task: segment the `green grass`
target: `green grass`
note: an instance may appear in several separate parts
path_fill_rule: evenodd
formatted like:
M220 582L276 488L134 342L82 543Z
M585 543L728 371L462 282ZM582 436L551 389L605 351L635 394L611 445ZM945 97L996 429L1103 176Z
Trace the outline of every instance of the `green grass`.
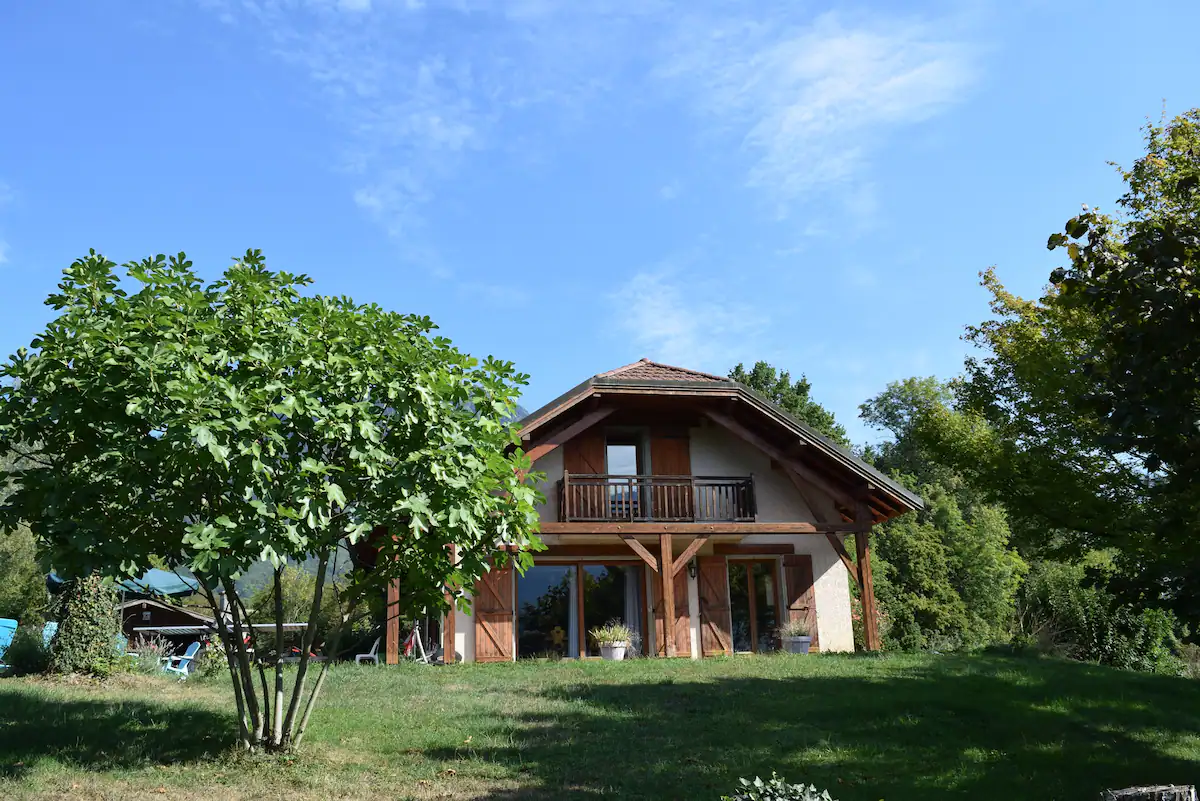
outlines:
M827 788L841 801L972 799L1096 799L1101 789L1143 783L1196 782L1200 777L1200 682L1143 675L1064 662L981 656L892 656L881 658L829 656L560 663L335 669L304 753L295 758L249 758L233 755L224 684L133 679L102 687L13 679L0 680L0 797L163 798L391 798L590 799L595 797L716 800L742 776L779 774Z

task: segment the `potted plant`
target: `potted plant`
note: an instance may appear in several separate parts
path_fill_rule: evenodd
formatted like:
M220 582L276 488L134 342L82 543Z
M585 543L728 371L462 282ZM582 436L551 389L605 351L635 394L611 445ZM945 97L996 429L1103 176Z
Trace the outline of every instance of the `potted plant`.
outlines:
M779 632L784 649L793 654L808 654L811 646L812 639L810 635L810 628L807 621L799 618L791 618L780 627Z
M623 660L627 650L634 638L634 632L619 620L612 620L602 626L592 629L589 633L593 640L599 645L602 658L606 660Z

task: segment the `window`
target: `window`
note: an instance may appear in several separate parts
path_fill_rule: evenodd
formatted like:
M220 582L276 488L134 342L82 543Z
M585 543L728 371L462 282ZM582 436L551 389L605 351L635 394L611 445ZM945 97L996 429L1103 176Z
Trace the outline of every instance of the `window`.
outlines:
M641 431L609 432L606 441L606 474L625 478L609 478L609 517L615 519L635 519L643 516L640 502L643 495L639 482L630 478L644 473L644 464L642 443L644 438Z
M587 637L587 632L610 621L617 620L630 627L638 635L631 651L638 651L641 645L644 607L644 573L641 565L629 564L573 564L535 565L517 578L518 630L518 658L556 657L599 656L599 646Z
M577 615L571 613L575 606L575 565L535 565L517 578L518 622L518 656L523 657L556 656L578 656Z
M779 621L777 564L774 560L729 560L728 569L733 647L734 652L765 652L777 649L777 629Z

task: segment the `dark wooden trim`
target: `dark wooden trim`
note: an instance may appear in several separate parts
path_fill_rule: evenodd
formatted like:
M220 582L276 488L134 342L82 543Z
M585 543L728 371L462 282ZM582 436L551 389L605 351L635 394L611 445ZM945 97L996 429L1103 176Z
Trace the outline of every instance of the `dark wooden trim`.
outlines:
M661 573L660 568L660 559L656 558L646 547L639 542L631 535L625 535L620 538L656 573ZM669 543L669 536L664 535ZM669 560L669 548L667 554Z
M859 584L859 580L857 567L850 557L842 541L833 532L826 532L826 536L830 544L857 584Z
M762 523L703 523L599 522L541 522L540 533L546 535L563 535L578 534L601 535L605 534L622 536L639 534L650 535L670 534L695 536L719 534L747 535L754 534L819 534L827 532L851 532L863 530L864 525L856 523L820 523L798 522Z
M614 409L609 406L591 411L575 422L562 428L556 430L544 439L539 440L535 446L532 442L527 454L532 462L535 462L561 445L594 425L613 413Z
M625 547L620 540L613 540L613 544L575 545L549 545L547 550L532 552L536 564L546 559L571 558L608 558L620 560L628 560L641 561L641 556L625 553ZM656 548L647 549L654 559L657 567L657 556L653 556Z
M794 544L762 544L754 545L717 543L713 545L715 555L739 556L776 555L790 554L794 553Z
M864 644L866 650L871 651L879 650L881 644L878 632L876 616L875 600L871 570L869 532L865 531L854 534L857 556L857 562L863 620Z
M676 616L674 592L674 577L671 534L663 532L660 536L660 568L658 578L662 583L661 597L663 601L663 634L665 642L667 658L676 656L675 631L675 622Z
M783 465L794 471L801 477L837 500L847 503L853 503L851 495L844 489L838 487L813 470L790 455L780 448L767 441L732 418L720 412L707 409L703 413L711 420L760 450Z
M678 574L696 554L700 549L709 539L708 535L702 535L695 538L680 555L676 561L673 568L672 577Z

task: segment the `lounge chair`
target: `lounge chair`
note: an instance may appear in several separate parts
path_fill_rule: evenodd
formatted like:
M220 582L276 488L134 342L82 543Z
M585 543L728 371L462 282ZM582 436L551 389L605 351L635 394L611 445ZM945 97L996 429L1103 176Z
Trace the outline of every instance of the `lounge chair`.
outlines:
M379 665L378 650L381 640L378 636L374 641L369 651L365 653L356 655L355 660L356 664L361 664L369 661L375 665Z
M200 641L195 641L188 645L185 651L182 655L163 657L163 670L178 676L180 680L185 680L193 668L195 658L201 647Z
M57 622L51 621L44 624L42 633L43 643L46 649L49 649L52 641L57 632L59 625Z

